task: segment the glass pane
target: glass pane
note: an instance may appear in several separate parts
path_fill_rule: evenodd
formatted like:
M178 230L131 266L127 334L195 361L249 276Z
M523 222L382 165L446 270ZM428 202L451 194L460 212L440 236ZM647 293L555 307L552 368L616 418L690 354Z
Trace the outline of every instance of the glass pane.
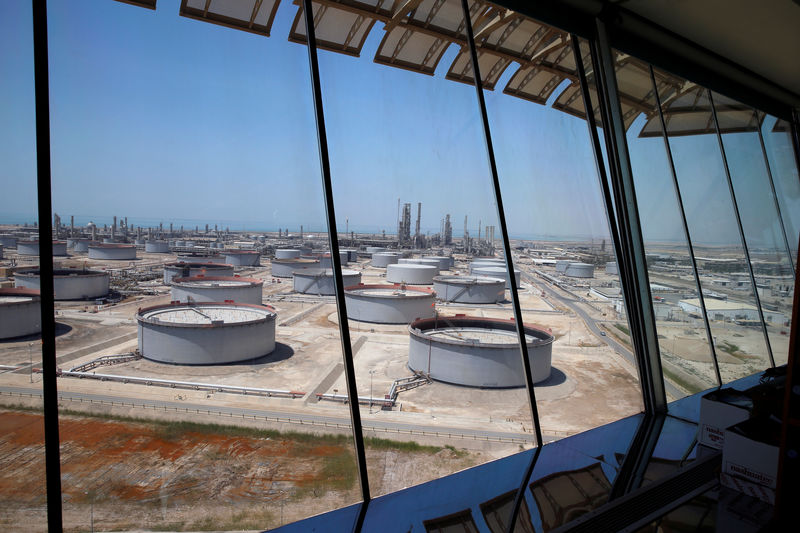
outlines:
M798 254L798 240L800 236L800 176L798 172L797 161L791 138L791 131L788 123L784 120L780 120L767 114L761 122L761 129L780 207L790 246L795 262Z
M59 259L57 283L64 282L65 293L57 295L56 312L74 327L59 347L61 378L64 524L66 529L265 529L358 502L360 495L348 410L318 403L316 394L343 372L334 298L327 293L297 294L291 279L292 269L319 265L328 244L306 47L180 16L166 4L153 12L117 2L53 2L49 13L54 211L61 216L60 237L70 239L69 255ZM272 29L286 36L298 7L285 3L278 10ZM283 248L309 258L271 260Z
M501 241L476 93L464 67L464 19L460 0L425 2L399 16L403 23L372 30L360 50L361 59L342 54L347 36L359 34L355 21L350 34L333 31L350 19L351 11L329 6L317 9L316 34L320 44L319 56L340 246L358 254L344 268L346 298L372 495L382 495L531 447L534 439L528 399L520 371L522 366L504 268L497 266ZM340 378L326 383L320 403L345 411L336 393L344 388ZM536 330L528 337L549 357L548 333ZM479 19L490 8L473 2L472 15ZM375 18L371 10L356 8L368 20ZM431 519L464 510L456 507ZM300 21L296 33L305 34L305 25Z
M515 13L508 17L508 27L502 25L482 37L485 47L499 48L516 60L497 80L504 91L484 89L515 269L521 272L520 302L525 323L554 335L550 375L534 379L542 430L549 440L570 435L640 412L642 405L614 249L584 109L571 40L567 33ZM580 53L587 61L590 53L585 42ZM527 53L538 58L532 63L524 58ZM480 75L490 76L491 70Z
M682 215L683 206L674 180L659 118L656 98L648 64L615 51L615 58L619 65L616 76L621 98L620 105L628 121L627 140L646 255L649 280L665 385L668 400L674 400L718 385L708 334L702 314L686 312L679 303L684 300L699 301L698 284ZM655 83L666 91L673 90L678 84L674 77L659 73Z
M769 172L759 137L760 120L764 114L757 114L753 109L717 93L713 93L714 103L723 132L722 138L748 249L762 312L776 365L787 363L789 336L793 300L794 273L789 250L778 211ZM747 320L751 328L760 325L757 316Z
M691 238L699 271L706 309L723 383L754 373L769 366L768 350L758 316L756 303L725 173L725 169L710 110L710 103L705 89L684 81L679 88L666 86L658 87L667 126L667 132ZM677 303L687 315L702 316L700 302L695 298L683 298ZM667 76L664 72L656 71L658 76Z
M31 532L47 530L44 432L42 402L41 308L39 290L21 287L15 276L17 270L38 267L38 214L37 203L33 48L31 3L3 1L0 5L0 92L0 218L0 499L3 503L0 513L0 523L13 529L24 523ZM58 320L57 333L60 337L68 334L70 327L67 322Z

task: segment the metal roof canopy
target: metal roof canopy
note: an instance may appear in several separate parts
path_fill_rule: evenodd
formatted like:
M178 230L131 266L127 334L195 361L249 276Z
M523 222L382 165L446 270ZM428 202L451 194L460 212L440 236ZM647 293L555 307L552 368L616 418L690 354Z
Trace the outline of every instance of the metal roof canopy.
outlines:
M204 21L265 36L270 36L270 31L280 0L181 0L179 15Z

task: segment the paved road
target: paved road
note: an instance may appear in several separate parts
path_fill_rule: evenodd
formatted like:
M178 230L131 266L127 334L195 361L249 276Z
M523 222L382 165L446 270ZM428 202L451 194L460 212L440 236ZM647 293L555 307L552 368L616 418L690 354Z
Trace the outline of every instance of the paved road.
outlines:
M585 323L588 329L609 346L622 356L632 365L638 368L633 353L624 345L618 342L608 335L601 335L602 330L597 324L598 321L591 317L578 303L583 300L579 297L576 299L563 297L545 283L538 283L530 274L522 273L529 283L533 283L537 286L541 286L545 291L564 305L568 307L578 315ZM684 397L686 394L671 383L665 379L665 384L666 392L676 399Z
M261 409L243 408L158 400L145 398L136 398L106 394L59 391L59 400L111 405L196 414L211 414L235 418L251 418L274 422L328 427L340 429L349 429L351 425L349 417L337 417L314 414ZM386 433L400 433L426 436L451 437L509 443L531 443L535 440L533 434L481 430L433 425L412 424L389 421L361 420L365 430ZM0 394L32 396L42 396L42 390L32 387L0 386ZM545 442L557 440L557 436L549 435L544 437Z

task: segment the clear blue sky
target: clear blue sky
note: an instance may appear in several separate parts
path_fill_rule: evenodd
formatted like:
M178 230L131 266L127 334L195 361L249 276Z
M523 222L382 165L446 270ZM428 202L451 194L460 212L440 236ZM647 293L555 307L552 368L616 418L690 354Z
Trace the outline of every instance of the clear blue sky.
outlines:
M159 0L156 12L111 1L50 1L49 16L54 210L65 219L72 213L81 221L109 222L111 215L128 216L133 224L178 223L218 223L236 228L325 228L317 145L306 48L286 40L297 7L282 1L269 38L178 17L178 0ZM433 77L375 64L372 60L384 31L376 23L359 58L323 51L320 57L337 216L342 231L348 218L352 230L396 230L397 199L414 204L422 201L422 230L436 232L445 213L451 213L456 235L468 214L471 233L481 224L496 224L492 189L474 87L443 79L457 47L448 48ZM585 122L556 110L501 94L514 69L512 65L486 95L510 233L519 236L606 238L607 226ZM11 194L0 195L0 221L34 216L35 208L31 31L29 1L0 2L0 185ZM728 218L730 203L710 189L691 189L710 173L719 178L713 152L690 140L678 149L688 163L680 176L686 184L687 208L695 212L706 242L735 241ZM630 138L647 239L670 240L681 237L661 179L667 167L650 163L663 158L663 143L659 140ZM739 160L744 175L756 172L751 159ZM775 227L757 228L753 234L773 235ZM764 198L751 202L755 221Z

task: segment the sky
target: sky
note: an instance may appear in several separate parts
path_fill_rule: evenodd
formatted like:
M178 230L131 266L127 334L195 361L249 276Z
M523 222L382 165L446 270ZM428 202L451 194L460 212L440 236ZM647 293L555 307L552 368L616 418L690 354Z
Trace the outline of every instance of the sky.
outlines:
M178 16L179 0L159 0L156 12L112 1L49 1L52 169L54 209L65 220L75 214L77 223L109 223L113 215L128 216L132 224L217 224L237 229L325 230L326 225L306 47L286 40L297 6L282 1L269 38ZM319 58L338 229L395 233L398 201L412 203L412 222L422 201L422 231L436 233L445 214L450 213L455 235L460 235L467 215L473 236L479 224L498 226L485 141L474 87L443 78L458 49L450 46L432 77L378 64L372 61L384 33L379 22L371 31L360 58L320 50ZM607 222L585 121L552 109L501 93L516 68L511 67L500 77L497 90L485 92L507 223L512 236L532 238L608 239ZM35 152L33 132L33 75L29 1L0 2L0 140L0 222L30 220L35 217ZM718 181L720 167L704 142L685 142L676 150L686 164L679 171L688 212L695 213L696 239L714 243L739 241L731 231L729 197L719 196L717 187L696 188L706 176ZM672 241L683 239L665 166L662 140L629 136L645 235L649 240ZM750 157L737 159L743 178L743 219L763 220L764 199L748 176L759 173ZM752 223L753 241L773 242L776 225ZM786 208L799 207L800 198Z

